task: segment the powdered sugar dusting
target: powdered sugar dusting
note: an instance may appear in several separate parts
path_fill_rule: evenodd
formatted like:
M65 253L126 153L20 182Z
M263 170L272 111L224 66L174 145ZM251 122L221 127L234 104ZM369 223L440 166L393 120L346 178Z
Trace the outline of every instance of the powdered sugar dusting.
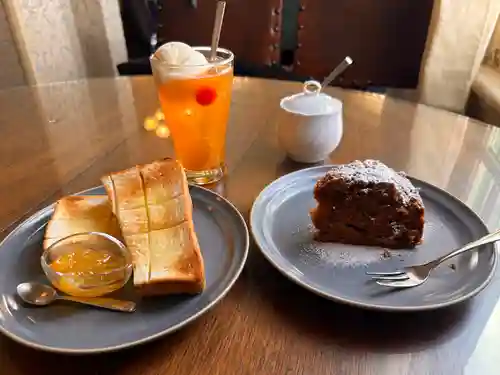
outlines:
M347 164L333 166L329 172L317 183L321 184L326 184L331 180L341 179L347 184L381 184L388 183L393 185L397 194L397 199L406 205L413 200L424 206L418 191L408 178L404 172L397 172L387 166L378 160L364 160L364 161L356 160Z
M308 262L312 260L326 266L347 268L366 267L373 263L379 262L384 259L384 250L379 248L373 248L367 249L363 247L348 245L314 242L304 244L301 246L302 258L304 261Z
M370 264L382 261L388 258L387 254L388 250L377 247L370 247L358 246L336 243L327 243L314 241L313 236L314 226L311 224L304 228L299 228L291 233L294 236L300 236L300 260L304 263L327 267L355 268L360 267L368 267Z

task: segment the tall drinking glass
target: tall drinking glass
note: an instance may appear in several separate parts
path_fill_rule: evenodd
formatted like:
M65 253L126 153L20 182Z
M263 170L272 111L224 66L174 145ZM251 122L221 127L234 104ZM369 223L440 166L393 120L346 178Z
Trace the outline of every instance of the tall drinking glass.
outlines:
M210 47L192 47L197 51L203 54L208 62L202 65L173 65L152 57L151 64L162 110L173 140L176 157L184 167L189 181L199 184L208 184L218 181L223 177L225 168L224 163L226 131L230 105L233 76L233 66L234 54L228 50L221 48L217 48L217 59L210 61Z

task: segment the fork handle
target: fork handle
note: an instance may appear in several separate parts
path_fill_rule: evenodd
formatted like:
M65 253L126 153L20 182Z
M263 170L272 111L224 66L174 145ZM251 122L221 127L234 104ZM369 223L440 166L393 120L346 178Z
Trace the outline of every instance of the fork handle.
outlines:
M479 239L469 243L464 246L449 253L431 262L431 264L435 267L444 262L456 256L466 252L477 247L498 241L500 238L500 229L494 232L483 237Z

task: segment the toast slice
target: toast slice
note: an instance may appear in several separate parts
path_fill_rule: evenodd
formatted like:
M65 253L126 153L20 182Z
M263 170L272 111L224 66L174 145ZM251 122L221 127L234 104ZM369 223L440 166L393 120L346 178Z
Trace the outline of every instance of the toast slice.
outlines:
M166 159L145 165L139 165L126 170L103 176L102 181L107 191L113 211L118 218L126 244L132 254L134 266L134 284L143 295L175 294L182 293L196 294L201 292L205 286L204 265L192 219L192 203L186 176L182 167L176 160Z
M83 195L81 196L70 196L64 197L56 202L54 213L48 223L45 233L43 245L44 249L46 249L57 240L73 234L92 231L97 232L103 232L121 239L121 234L117 219L113 213L107 196L103 195Z

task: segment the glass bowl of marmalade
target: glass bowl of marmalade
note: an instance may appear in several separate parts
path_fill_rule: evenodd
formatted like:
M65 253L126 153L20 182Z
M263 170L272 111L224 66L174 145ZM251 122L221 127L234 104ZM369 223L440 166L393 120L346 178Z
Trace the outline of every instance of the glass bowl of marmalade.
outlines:
M132 273L132 260L130 252L121 241L105 233L98 232L75 233L58 240L49 246L44 252L41 258L41 266L47 277L54 287L68 295L84 297L96 297L108 294L122 288L128 281Z

